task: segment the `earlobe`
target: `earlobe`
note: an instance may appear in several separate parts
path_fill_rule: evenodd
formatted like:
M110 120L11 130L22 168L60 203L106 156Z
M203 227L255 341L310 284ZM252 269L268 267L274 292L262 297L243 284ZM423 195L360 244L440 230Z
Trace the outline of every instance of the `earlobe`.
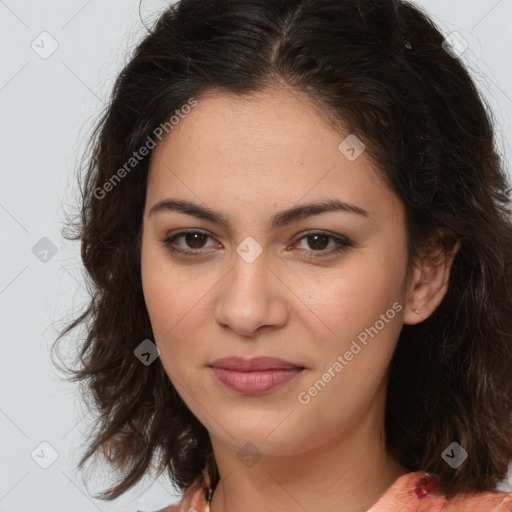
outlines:
M460 247L460 241L452 239L450 245L437 237L435 241L431 239L428 243L424 245L417 263L414 269L413 277L406 302L406 308L403 319L403 324L414 325L424 320L432 314L442 301L448 289L450 274L453 262Z

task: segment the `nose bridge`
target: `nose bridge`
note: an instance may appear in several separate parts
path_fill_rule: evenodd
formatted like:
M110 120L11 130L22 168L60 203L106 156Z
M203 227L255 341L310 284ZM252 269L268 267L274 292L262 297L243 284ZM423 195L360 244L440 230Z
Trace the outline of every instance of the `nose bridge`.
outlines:
M226 277L216 308L217 321L230 327L240 333L250 334L263 325L280 324L284 321L286 309L284 298L275 283L277 279L269 267L268 255L261 250L257 255L250 241L246 244L241 243L234 258L233 267Z
M251 236L246 236L239 244L236 248L236 253L233 259L233 266L229 293L235 295L239 294L246 296L258 295L263 298L260 292L264 289L263 285L267 282L269 270L269 253L256 239Z
M245 258L238 253L234 259L233 268L226 292L225 298L230 304L230 310L237 308L245 312L252 317L263 315L263 310L271 294L271 290L268 285L268 274L269 272L267 255L262 253L252 261Z

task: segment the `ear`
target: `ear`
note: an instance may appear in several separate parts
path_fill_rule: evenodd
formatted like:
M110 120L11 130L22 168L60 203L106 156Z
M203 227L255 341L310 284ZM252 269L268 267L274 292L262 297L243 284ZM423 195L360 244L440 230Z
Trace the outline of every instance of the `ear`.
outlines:
M415 262L407 292L406 306L403 320L404 324L414 325L429 317L442 301L448 288L451 267L456 254L460 247L460 241L453 234L443 230L442 234L438 231L421 244L417 252L418 256Z

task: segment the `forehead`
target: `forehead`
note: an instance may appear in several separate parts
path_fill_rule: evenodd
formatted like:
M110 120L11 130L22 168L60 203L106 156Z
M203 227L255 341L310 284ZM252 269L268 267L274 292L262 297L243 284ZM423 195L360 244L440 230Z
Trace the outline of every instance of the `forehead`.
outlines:
M243 95L230 94L215 90L209 91L197 100L197 106L178 123L167 137L155 148L156 155L177 145L182 146L186 144L207 149L219 156L236 156L238 161L242 157L260 156L264 154L270 157L277 157L285 153L289 160L291 149L300 157L314 149L326 148L328 144L336 143L342 135L329 128L327 117L308 97L292 89L283 87L272 87L259 92ZM325 140L322 145L322 138L328 130L334 136L334 140Z
M248 208L265 206L273 210L279 205L330 198L356 203L369 212L397 207L397 200L378 175L373 161L362 146L355 147L356 153L346 153L346 145L354 145L353 135L334 127L316 106L303 95L284 88L274 88L262 92L242 96L218 92L211 92L197 99L197 104L154 149L151 159L148 187L148 197L153 203L171 195L197 199L226 208L244 205Z

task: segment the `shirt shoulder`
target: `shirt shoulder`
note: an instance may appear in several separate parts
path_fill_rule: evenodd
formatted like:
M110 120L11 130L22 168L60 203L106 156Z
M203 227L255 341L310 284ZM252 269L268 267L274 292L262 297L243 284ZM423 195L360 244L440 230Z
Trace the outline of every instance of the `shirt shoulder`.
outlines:
M180 505L178 504L174 505L171 505L163 509L161 509L155 512L179 512L179 509Z
M449 501L442 510L448 512L456 512L460 510L462 512L479 512L483 511L490 512L512 512L512 493L494 490L496 491L490 491L478 492L459 496Z
M398 478L395 482L367 512L387 512L391 510L399 510L403 512L512 512L512 493L495 490L461 495L449 500L441 493L436 491L436 478L423 471L418 471L405 474Z
M185 492L181 501L177 504L168 506L155 512L209 512L209 505L205 498L202 488L195 484L189 487Z

